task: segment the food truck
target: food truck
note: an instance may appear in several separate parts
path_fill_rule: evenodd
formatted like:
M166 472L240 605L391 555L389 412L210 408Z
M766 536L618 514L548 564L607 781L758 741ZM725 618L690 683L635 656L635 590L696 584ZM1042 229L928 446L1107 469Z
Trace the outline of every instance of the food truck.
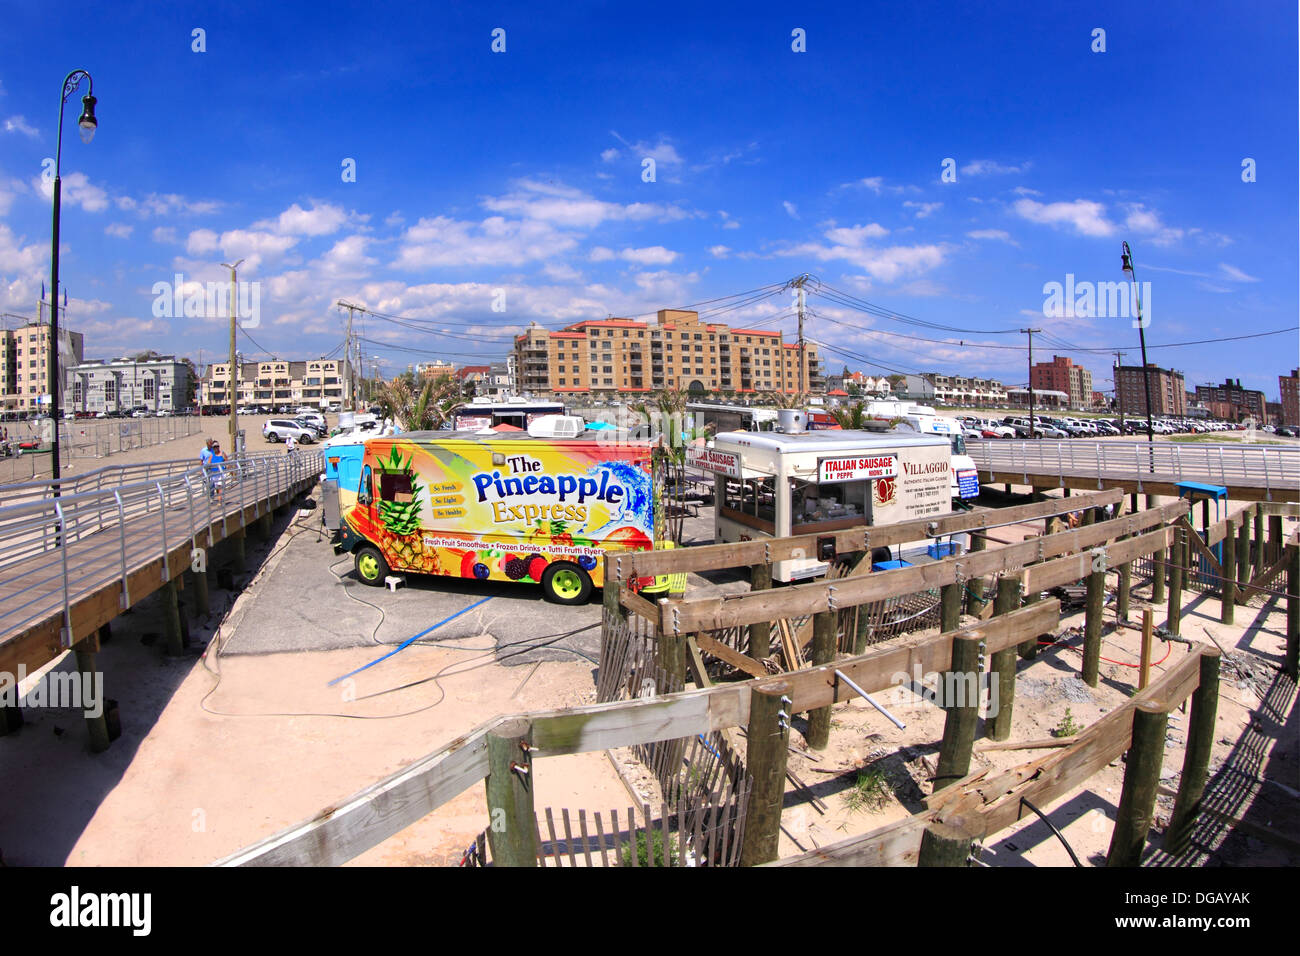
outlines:
M688 449L688 462L715 475L715 542L729 542L834 531L858 525L887 524L924 517L940 517L951 513L950 483L951 447L945 436L908 433L847 430L822 430L792 434L732 432L716 435L711 446ZM775 562L772 577L785 582L818 576L828 571L828 563L811 558Z
M560 604L582 604L603 581L603 556L606 552L648 550L654 545L653 443L645 441L611 441L581 430L582 422L576 419L576 437L545 438L546 431L497 433L433 431L367 439L354 504L344 512L336 549L354 555L357 575L366 584L380 586L391 572L443 575L473 579L539 583L546 598Z

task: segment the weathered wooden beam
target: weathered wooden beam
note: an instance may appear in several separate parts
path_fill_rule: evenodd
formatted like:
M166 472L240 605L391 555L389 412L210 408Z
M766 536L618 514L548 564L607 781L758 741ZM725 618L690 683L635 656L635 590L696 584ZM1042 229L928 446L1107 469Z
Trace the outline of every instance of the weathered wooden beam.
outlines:
M946 714L934 784L937 791L965 777L969 772L971 756L977 727L980 692L979 681L981 657L986 648L982 637L977 633L953 640L951 666L943 676L939 690Z
M963 828L961 817L957 817L944 821L935 821L926 826L922 836L918 857L918 867L968 867L971 861L972 835Z
M1170 561L1169 591L1166 629L1173 635L1180 635L1183 584L1187 571L1189 551L1185 542L1186 528L1176 525L1172 528L1173 534L1173 541L1169 551Z
M943 585L940 589L940 631L947 631L956 630L960 624L960 618L962 591L962 585L956 581L952 583Z
M749 647L751 655L761 659L770 655L771 623L765 620L752 622L749 626ZM770 563L762 562L751 567L751 591L760 591L769 590L773 587L772 568Z
M985 509L929 519L920 519L878 526L862 526L833 532L837 554L841 554L903 544L927 538L1014 524L1055 514L1066 514L1084 507L1118 503L1123 494L1116 490L1105 490L1075 497L1068 502L1054 499L1003 509ZM631 578L680 571L696 571L730 567L743 567L810 556L817 553L818 539L826 535L811 534L782 538L769 538L680 549L625 553L625 569Z
M1225 532L1226 539L1222 547L1223 560L1220 583L1221 595L1221 623L1233 624L1235 614L1236 554L1234 523L1228 519Z
M1082 678L1089 687L1096 687L1099 680L1099 668L1104 607L1105 577L1104 571L1096 570L1088 575L1087 581Z
M83 700L83 713L89 738L89 748L92 753L100 753L108 749L111 741L108 727L107 712L107 702L103 694L102 673L96 669L96 654L100 646L92 637L74 645L76 665L82 688L93 687L92 694L98 696L97 700Z
M757 661L741 653L701 631L694 639L701 650L750 675L761 678L770 676L767 670Z
M833 664L836 650L838 613L834 611L823 611L813 616L812 662L815 666ZM828 746L832 707L828 705L808 712L807 732L804 737L809 747L820 750Z
M1300 546L1291 543L1287 548L1289 560L1287 562L1287 624L1284 670L1293 681L1300 679Z
M1015 691L1017 647L1009 647L995 652L990 656L989 681L997 681L998 689L996 712L989 714L986 723L986 735L992 740L1006 740L1010 738ZM1020 584L1018 579L1008 576L1000 579L995 599L994 612L995 616L1008 614L1019 606Z

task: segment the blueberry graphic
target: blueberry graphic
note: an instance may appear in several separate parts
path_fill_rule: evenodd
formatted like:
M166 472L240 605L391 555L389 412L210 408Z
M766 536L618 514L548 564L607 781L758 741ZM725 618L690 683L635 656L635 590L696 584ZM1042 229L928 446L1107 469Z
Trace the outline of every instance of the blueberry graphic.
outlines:
M589 555L581 555L578 560L581 567L585 570L590 571L595 569L597 563L595 558Z
M490 570L484 563L476 563L473 567L473 574L478 579L487 579L490 575Z

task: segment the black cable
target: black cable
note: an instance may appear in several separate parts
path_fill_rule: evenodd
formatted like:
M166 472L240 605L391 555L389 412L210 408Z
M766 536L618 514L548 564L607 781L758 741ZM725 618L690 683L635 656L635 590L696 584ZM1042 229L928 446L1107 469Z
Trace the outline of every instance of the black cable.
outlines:
M1065 848L1076 867L1082 867L1082 864L1073 850L1059 829L1036 807L1027 799L1022 797L1021 802L1032 810L1051 830L1057 837Z

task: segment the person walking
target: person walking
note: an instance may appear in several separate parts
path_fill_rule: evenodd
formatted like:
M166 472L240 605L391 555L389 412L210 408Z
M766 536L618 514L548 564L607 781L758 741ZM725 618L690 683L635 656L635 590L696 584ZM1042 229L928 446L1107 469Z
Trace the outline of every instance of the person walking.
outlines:
M219 444L214 442L211 451L211 455L207 464L209 471L210 493L220 504L225 474L224 463L226 459L223 455Z
M201 467L205 468L209 463L213 453L212 450L215 443L214 439L208 438L205 443L205 445L200 454L200 459Z
M296 438L291 434L289 434L286 439L286 446L287 454L291 456L293 455L296 449Z

